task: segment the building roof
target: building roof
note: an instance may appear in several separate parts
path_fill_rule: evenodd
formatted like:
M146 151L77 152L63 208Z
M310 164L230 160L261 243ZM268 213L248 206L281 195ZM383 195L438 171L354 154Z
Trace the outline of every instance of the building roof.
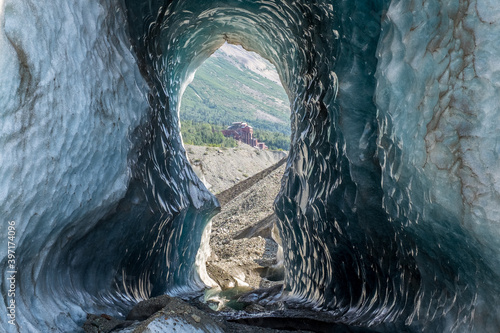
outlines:
M232 125L228 126L227 129L230 130L236 130L242 128L253 128L253 127L248 125L247 123L243 122L233 122Z

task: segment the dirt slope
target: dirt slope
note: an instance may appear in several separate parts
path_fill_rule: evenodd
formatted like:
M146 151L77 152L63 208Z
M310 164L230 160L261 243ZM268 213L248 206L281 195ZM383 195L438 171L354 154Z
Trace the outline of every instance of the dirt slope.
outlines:
M194 170L210 191L215 194L225 190L265 169L278 162L286 156L286 152L280 151L259 150L245 144L240 144L235 148L223 148L185 145L187 155Z

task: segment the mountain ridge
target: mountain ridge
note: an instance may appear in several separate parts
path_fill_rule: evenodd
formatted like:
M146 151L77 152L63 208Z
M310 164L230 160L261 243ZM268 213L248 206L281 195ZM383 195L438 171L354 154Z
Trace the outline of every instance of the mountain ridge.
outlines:
M225 44L219 49L197 69L193 80L186 89L182 98L180 109L180 120L189 120L214 124L227 125L233 122L242 121L247 122L255 128L290 135L290 112L288 96L280 83L279 77L273 65L268 61L253 52L246 51L240 46Z

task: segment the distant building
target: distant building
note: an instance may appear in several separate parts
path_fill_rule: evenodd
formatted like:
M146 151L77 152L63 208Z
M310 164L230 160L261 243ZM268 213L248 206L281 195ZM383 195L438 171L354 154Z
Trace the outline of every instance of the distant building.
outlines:
M257 138L253 138L253 128L244 122L235 122L225 130L222 130L222 134L226 137L231 137L236 140L244 143L256 148L263 150L268 149L264 142L259 142Z

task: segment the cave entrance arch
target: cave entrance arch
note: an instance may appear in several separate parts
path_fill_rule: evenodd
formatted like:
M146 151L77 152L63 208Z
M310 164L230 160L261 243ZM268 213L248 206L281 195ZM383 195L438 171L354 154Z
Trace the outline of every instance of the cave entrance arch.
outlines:
M406 265L408 272L403 279L387 281L382 271L397 271L411 255L411 249L399 249L394 237L395 231L382 205L381 165L377 159L377 136L380 131L374 99L378 33L366 34L364 30L367 18L379 26L380 11L382 4L371 2L341 2L334 4L320 1L309 3L275 0L263 1L229 0L223 4L217 3L171 2L167 5L139 9L147 12L149 20L135 40L144 41L147 52L138 55L149 59L151 76L159 88L156 114L159 118L157 150L168 153L164 160L170 179L183 185L178 207L194 215L198 219L180 217L172 229L193 230L190 239L179 238L181 250L168 246L167 262L179 262L179 252L183 254L183 271L168 270L176 284L192 284L200 267L196 265L192 250L203 245L201 232L217 209L212 196L199 186L185 156L180 137L178 106L183 92L196 68L226 41L241 45L263 56L275 65L289 97L291 109L291 146L282 187L275 204L283 246L285 273L285 294L318 308L348 310L358 304L363 310L357 318L397 315L398 308L387 312L380 307L370 305L381 301L376 297L382 292L397 300L412 298L413 277L417 276L412 265ZM155 160L148 165L155 173ZM157 160L164 158L156 154Z
M359 124L376 123L372 96L356 96L356 88L343 92L344 101L356 101L358 105L348 106L348 110L363 109L363 102L370 100L370 112L341 112L336 99L339 88L336 71L340 70L356 78L355 83L362 79L354 66L364 62L357 62L360 57L350 57L350 48L342 49L346 59L353 59L354 64L346 63L346 68L336 68L336 57L340 54L339 23L330 5L323 3L303 4L298 2L274 1L255 2L231 0L224 4L175 2L163 7L141 8L152 19L141 27L149 27L133 40L144 41L147 52L138 54L149 60L148 69L157 88L152 95L152 103L159 121L156 130L156 150L166 154L154 154L155 159L148 166L152 173L157 173L157 161L162 163L160 173L169 174L167 181L182 184L180 199L175 201L176 209L184 209L171 230L192 230L189 239L180 237L178 248L168 246L166 256L168 262L179 262L180 252L183 262L182 271L169 269L166 290L176 290L175 285L201 286L197 273L203 269L198 249L203 247L205 236L204 228L217 209L212 196L199 182L189 166L184 151L180 137L179 105L180 99L196 68L226 41L240 45L263 56L275 65L290 101L291 111L291 145L282 187L275 203L283 245L285 272L285 291L309 303L334 308L336 302L363 297L365 293L350 295L352 290L357 293L359 288L348 287L364 279L359 276L353 284L350 278L352 271L344 276L332 274L333 257L347 253L339 245L351 242L346 236L349 230L339 228L352 220L348 227L356 232L358 215L373 208L370 204L357 212L353 201L358 191L364 195L369 186L361 180L357 185L352 181L349 168L351 156L360 156L358 148L362 134L369 140L361 152L373 153L376 126L364 130ZM339 11L353 11L358 9L343 3L339 5ZM357 258L343 257L337 260L351 262ZM375 68L369 68L362 73L373 73ZM152 193L152 201L158 201L156 193ZM369 160L361 163L371 168ZM355 237L362 243L364 237ZM199 255L192 256L194 248ZM350 135L349 140L345 140L344 135ZM347 126L354 121L356 126Z
M279 76L272 64L255 53L244 50L242 46L226 43L197 69L195 76L183 93L179 114L181 125L181 132L188 159L194 171L207 188L217 197L221 206L221 212L212 219L210 242L211 255L207 259L208 284L214 283L223 290L223 298L218 294L209 296L220 301L219 308L227 301L227 295L258 288L267 287L281 283L284 275L280 248L281 240L276 227L276 216L273 210L273 203L279 191L290 141L290 112L288 97L281 84Z
M285 272L285 293L317 307L349 309L351 304L360 304L369 316L376 316L380 308L368 306L380 301L377 296L381 290L395 299L404 299L413 283L414 266L404 266L408 271L404 279L388 284L380 270L397 270L412 253L403 248L401 257L390 255L399 247L391 236L395 233L382 204L381 167L377 159L377 135L379 131L376 107L373 100L375 85L377 34L364 34L363 16L354 27L342 19L352 17L360 11L369 13L373 8L346 2L338 3L336 12L332 5L321 2L306 4L276 0L262 2L230 1L222 6L207 4L172 9L181 14L161 25L178 28L162 30L161 37L164 52L160 66L173 75L165 75L165 89L170 97L170 115L174 123L178 123L178 99L195 69L212 53L226 41L243 46L262 55L275 64L289 98L291 109L291 148L281 190L275 203L283 245ZM379 24L379 17L373 17L374 24Z

